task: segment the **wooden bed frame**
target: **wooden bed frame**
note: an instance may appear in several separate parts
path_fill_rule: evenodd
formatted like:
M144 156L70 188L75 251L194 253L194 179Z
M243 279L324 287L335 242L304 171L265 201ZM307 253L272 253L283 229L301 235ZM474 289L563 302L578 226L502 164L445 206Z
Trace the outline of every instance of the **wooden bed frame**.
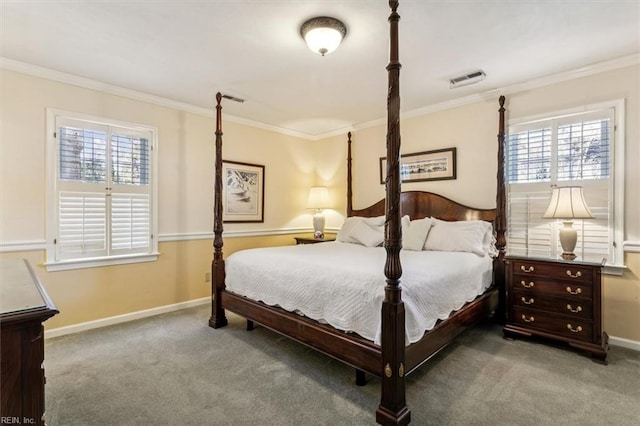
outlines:
M215 329L227 325L226 309L248 319L248 329L253 321L356 368L356 383L364 384L365 372L382 379L381 401L376 413L376 422L386 425L402 425L410 423L410 413L405 400L405 376L413 371L452 341L464 331L492 313L502 319L504 310L505 193L504 172L504 97L500 97L498 145L497 209L474 209L433 193L414 191L401 193L400 162L400 123L398 41L398 1L390 0L390 62L387 68L389 76L386 198L371 206L360 210L353 209L352 181L351 132L348 135L347 176L347 215L372 217L386 215L384 244L387 254L384 270L386 278L385 297L382 306L382 329L381 346L351 333L346 333L297 314L225 291L225 266L222 249L222 137L221 94L217 93L214 222L214 252L212 264L212 313L208 324ZM447 220L485 220L494 222L499 255L494 262L494 283L489 290L450 316L447 320L441 321L418 342L405 347L405 314L400 283L401 274L400 251L402 246L401 215L409 214L414 219L431 216Z

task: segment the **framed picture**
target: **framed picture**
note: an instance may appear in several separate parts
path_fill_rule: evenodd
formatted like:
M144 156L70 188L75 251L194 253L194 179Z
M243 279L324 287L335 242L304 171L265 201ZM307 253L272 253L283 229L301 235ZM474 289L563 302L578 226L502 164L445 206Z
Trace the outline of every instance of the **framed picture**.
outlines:
M223 193L223 222L228 223L237 223L264 222L264 166L260 165L223 160L222 169Z
M456 148L441 149L401 155L401 165L400 170L402 183L413 182L456 179ZM386 157L380 157L380 184L385 183L387 164Z

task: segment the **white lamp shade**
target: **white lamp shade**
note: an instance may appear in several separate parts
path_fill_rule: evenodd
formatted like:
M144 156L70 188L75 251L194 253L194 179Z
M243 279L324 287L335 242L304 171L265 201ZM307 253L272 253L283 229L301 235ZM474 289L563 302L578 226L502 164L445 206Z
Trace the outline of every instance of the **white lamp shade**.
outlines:
M553 188L550 202L548 207L542 218L569 219L587 219L593 217L584 199L582 187L572 186L568 187L559 187Z
M330 207L328 189L325 187L312 187L310 190L308 200L307 207L311 209L324 209Z

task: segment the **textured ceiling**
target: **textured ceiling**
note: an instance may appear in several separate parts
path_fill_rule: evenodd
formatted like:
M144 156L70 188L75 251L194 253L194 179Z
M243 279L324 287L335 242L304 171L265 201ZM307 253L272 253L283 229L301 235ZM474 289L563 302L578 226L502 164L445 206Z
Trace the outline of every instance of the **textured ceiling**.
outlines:
M212 109L216 91L247 99L243 104L225 101L225 113L314 138L385 117L388 50L388 3L382 0L320 1L260 1L252 0L214 1L1 1L1 57L197 106ZM410 111L630 55L640 53L640 1L400 1L400 45L402 110ZM348 26L348 35L336 51L323 57L309 51L298 33L301 22L318 14L339 18ZM488 76L483 82L450 91L448 79L482 68Z

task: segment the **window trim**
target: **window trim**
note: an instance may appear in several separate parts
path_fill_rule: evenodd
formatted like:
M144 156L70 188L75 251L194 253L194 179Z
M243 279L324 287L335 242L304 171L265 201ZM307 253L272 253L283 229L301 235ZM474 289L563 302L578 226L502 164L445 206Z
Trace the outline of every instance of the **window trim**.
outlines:
M134 123L54 108L46 108L46 159L45 170L47 183L46 188L46 258L44 265L48 271L58 271L144 262L156 261L160 254L158 250L158 177L157 167L158 163L158 131L157 127ZM62 260L55 260L55 248L54 239L57 232L57 221L58 215L53 213L57 210L56 202L58 198L57 194L59 190L57 182L57 140L54 136L56 130L56 121L58 117L91 122L101 125L124 127L136 131L151 132L151 176L151 232L152 236L151 251L147 253L125 254Z
M615 264L605 264L604 272L620 276L626 268L624 264L624 231L625 227L624 214L625 168L626 116L626 100L623 98L614 100L599 102L561 110L551 111L546 113L527 116L515 119L508 119L507 129L517 126L527 125L552 119L562 119L569 116L593 112L610 108L614 109L613 125L613 142L611 146L614 171L610 179L612 187L611 191L614 197L613 210L613 221L614 225L613 234L613 249L614 255L617 260Z

